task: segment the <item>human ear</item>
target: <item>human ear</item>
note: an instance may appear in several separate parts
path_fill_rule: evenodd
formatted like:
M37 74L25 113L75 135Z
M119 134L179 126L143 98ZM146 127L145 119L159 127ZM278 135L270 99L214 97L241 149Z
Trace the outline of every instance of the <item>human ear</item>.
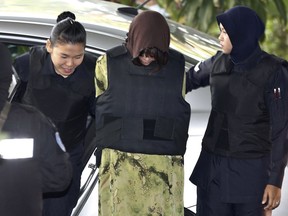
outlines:
M52 51L52 44L50 40L51 39L47 39L46 44L46 48L49 53L53 52Z

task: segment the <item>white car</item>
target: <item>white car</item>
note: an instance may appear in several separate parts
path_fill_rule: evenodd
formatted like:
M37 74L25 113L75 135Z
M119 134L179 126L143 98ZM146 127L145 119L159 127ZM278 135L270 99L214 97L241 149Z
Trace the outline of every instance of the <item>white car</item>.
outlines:
M26 52L31 46L45 44L58 15L64 11L70 11L76 14L76 20L80 22L85 26L87 33L87 42L86 51L98 56L106 52L106 50L123 43L131 21L136 14L141 12L141 10L110 2L97 0L26 0L5 0L1 2L0 11L0 42L6 43L14 57ZM190 104L192 109L187 148L184 160L185 174L185 179L184 202L186 210L185 215L194 215L196 203L196 187L189 181L189 177L194 167L200 151L202 138L205 130L211 105L209 88L203 88L188 94L186 98ZM188 70L193 65L200 61L208 58L215 54L219 47L217 39L194 29L177 23L167 19L171 33L171 48L175 49L184 54L186 61L186 68ZM92 120L87 129L87 134L83 159L85 165L83 169L81 194L79 198L78 203L72 214L74 216L98 216L97 173L96 160L94 153L96 147L93 141L95 133ZM282 200L281 206L284 206L285 200ZM284 194L284 198L288 199Z

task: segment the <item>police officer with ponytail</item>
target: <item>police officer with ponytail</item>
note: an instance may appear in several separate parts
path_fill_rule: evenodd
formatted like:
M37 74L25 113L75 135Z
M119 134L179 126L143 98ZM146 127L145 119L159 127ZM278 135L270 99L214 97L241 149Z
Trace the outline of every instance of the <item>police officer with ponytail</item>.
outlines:
M17 58L14 65L22 81L27 83L27 88L19 95L23 95L22 103L30 104L35 106L53 121L59 131L61 138L70 157L73 167L73 176L72 181L67 190L57 193L47 193L44 197L44 205L43 216L69 216L77 203L80 189L80 181L82 170L82 157L84 150L83 146L85 135L88 115L94 116L95 109L95 96L94 71L96 59L85 52L86 40L86 32L82 24L69 17L63 19L62 17L53 28L45 46L37 46L32 48L29 53Z

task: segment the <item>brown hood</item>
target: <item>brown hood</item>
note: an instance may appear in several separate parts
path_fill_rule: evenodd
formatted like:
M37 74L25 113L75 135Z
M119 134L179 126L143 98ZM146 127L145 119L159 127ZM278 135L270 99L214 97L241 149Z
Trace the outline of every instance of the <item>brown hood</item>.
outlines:
M133 58L135 58L139 56L140 51L146 48L150 48L155 47L164 52L168 52L169 47L170 43L170 30L165 18L159 13L154 11L144 11L137 15L132 21L130 25L129 31L127 35L128 37L126 41L126 46Z

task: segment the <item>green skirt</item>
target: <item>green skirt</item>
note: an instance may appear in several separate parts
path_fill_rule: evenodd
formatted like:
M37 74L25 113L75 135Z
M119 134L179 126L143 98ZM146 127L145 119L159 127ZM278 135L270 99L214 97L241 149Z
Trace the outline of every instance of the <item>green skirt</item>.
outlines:
M153 155L134 153L129 153L105 148L102 152L101 164L99 168L99 206L99 216L184 216L184 210L183 193L184 187L184 179L183 156L157 155Z

